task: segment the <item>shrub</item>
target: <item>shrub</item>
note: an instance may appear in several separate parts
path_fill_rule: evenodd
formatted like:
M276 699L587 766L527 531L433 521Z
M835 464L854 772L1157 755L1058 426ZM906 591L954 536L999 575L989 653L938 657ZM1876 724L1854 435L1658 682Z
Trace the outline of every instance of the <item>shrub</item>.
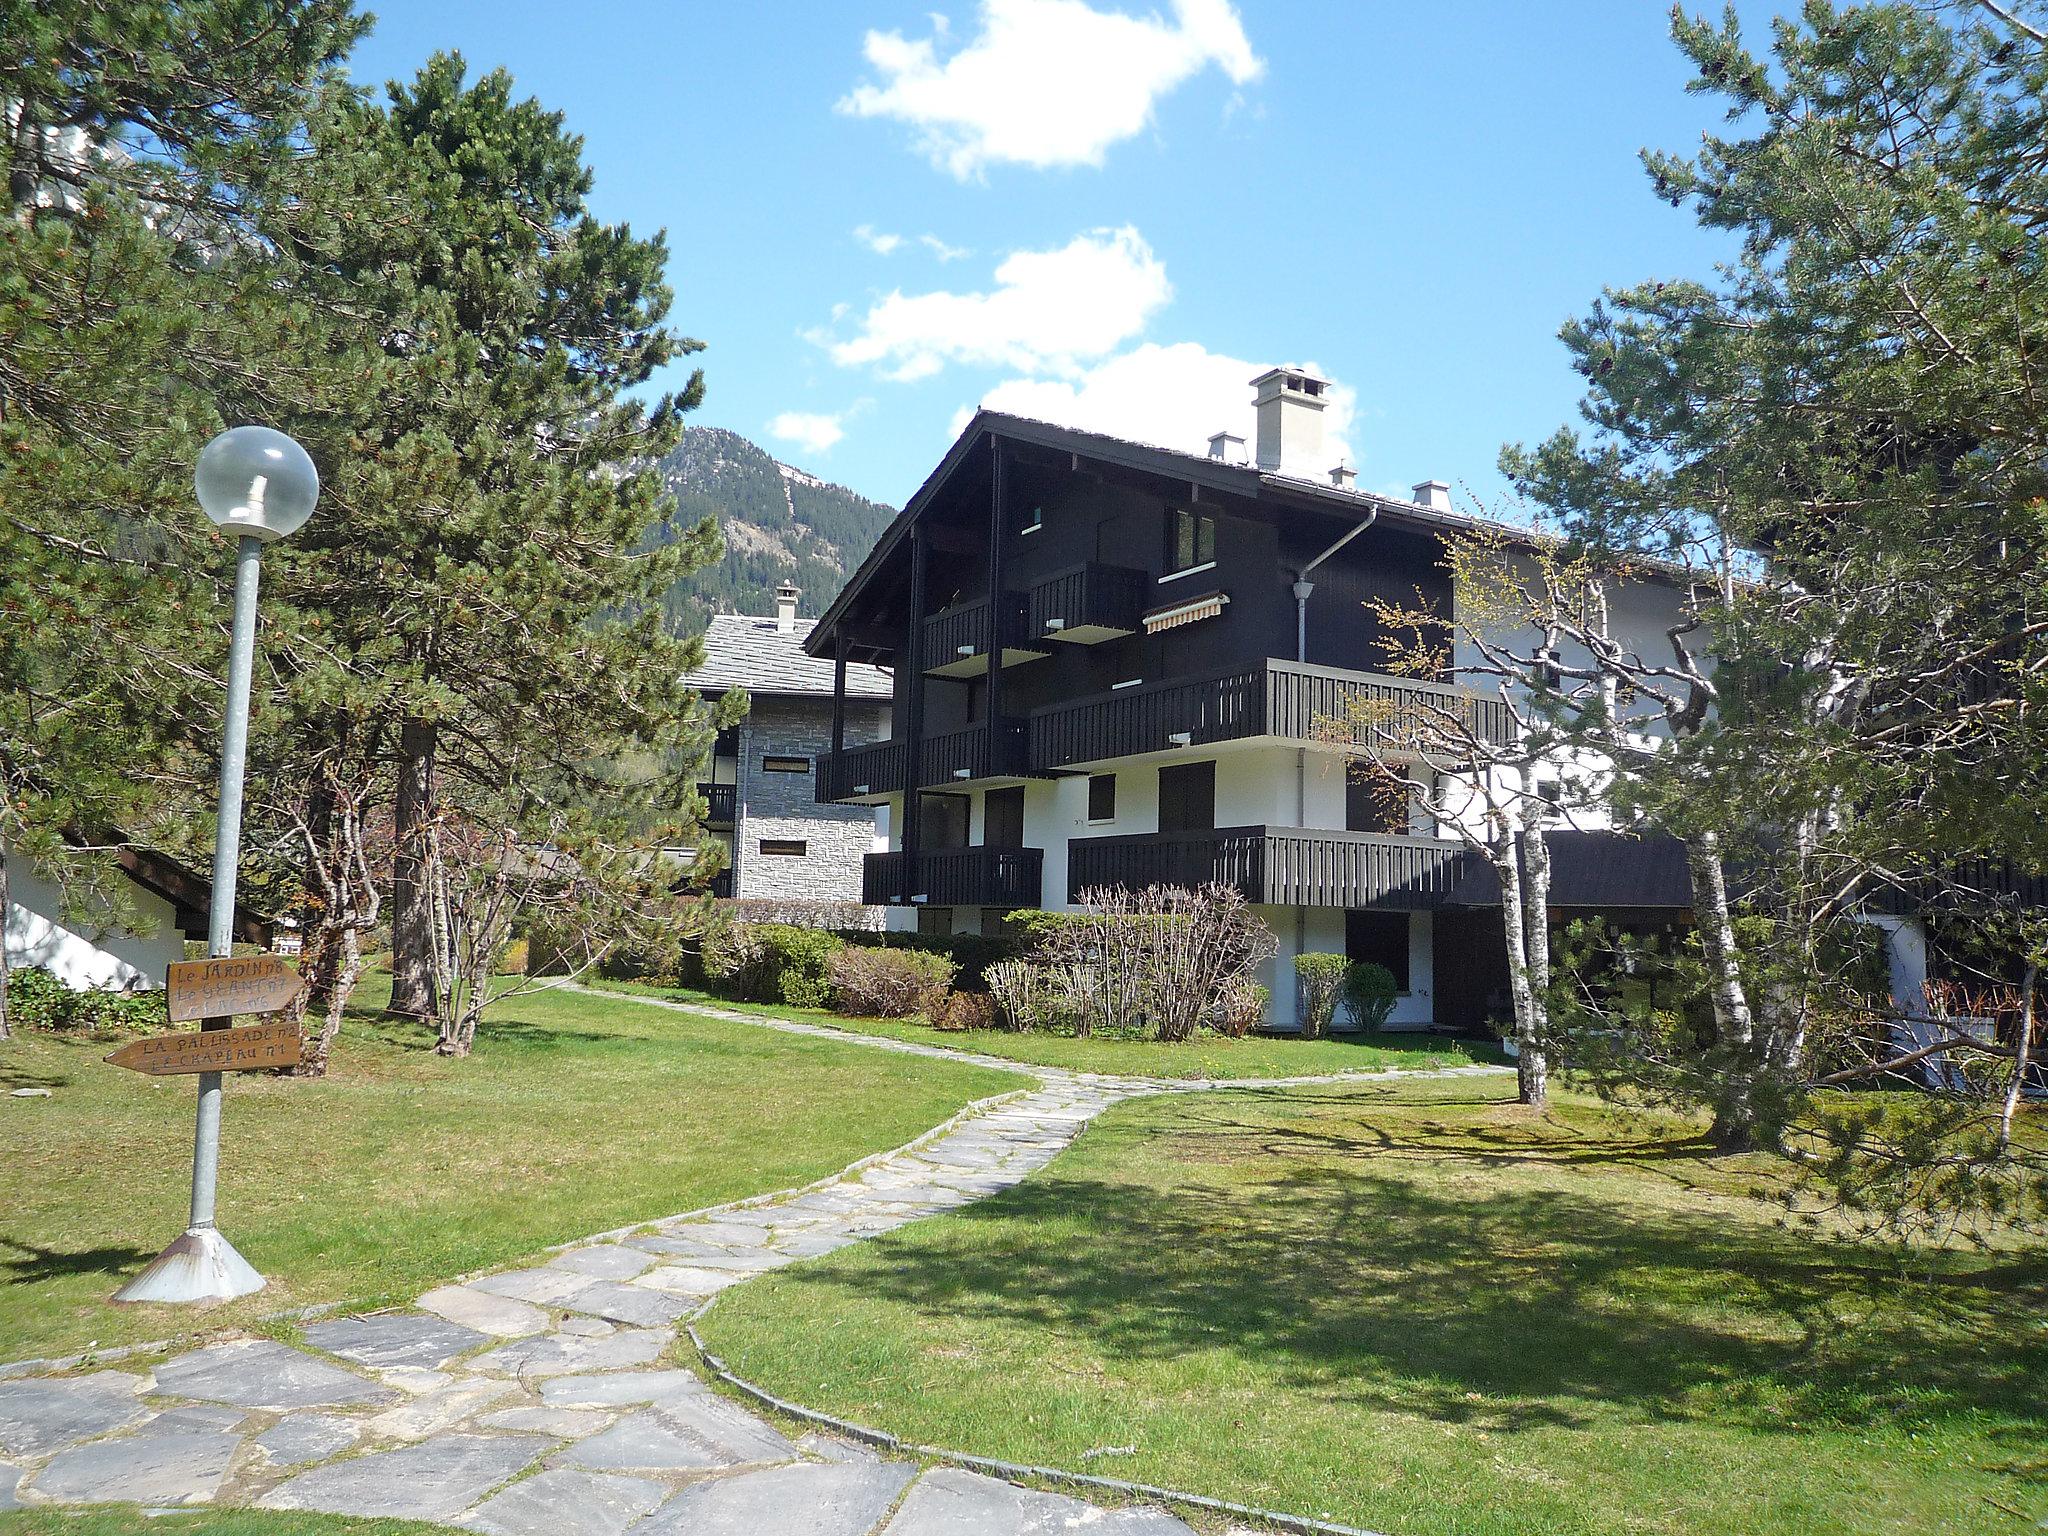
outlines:
M1339 998L1343 991L1350 962L1341 954L1311 952L1297 955L1293 961L1298 983L1299 1015L1302 1037L1310 1039L1321 1038L1328 1034Z
M1384 1028L1397 1000L1398 988L1393 972L1375 962L1357 962L1350 967L1344 979L1343 996L1352 1021L1361 1029L1376 1030Z
M785 1003L796 1007L823 1008L830 1003L831 983L828 969L832 956L842 948L842 941L832 933L777 924L737 924L705 935L702 963L707 976L724 994L738 1000L762 1003Z
M930 1009L934 999L950 988L955 968L943 955L913 950L843 945L829 957L828 974L834 1005L841 1013L894 1019Z
M1092 1021L1087 1009L1081 1005L1071 969L1038 961L1015 960L995 963L987 969L986 978L997 1027L1020 1031L1048 1032L1084 1036L1090 1033Z
M10 1024L24 1028L88 1031L93 1033L160 1028L167 1026L164 994L160 991L126 992L94 989L74 990L46 968L30 967L10 969L8 1003Z
M999 1027L1000 1019L996 1002L990 993L953 990L934 995L927 1012L927 1022L934 1028L947 1031L988 1030Z
M938 954L953 962L956 968L954 985L961 990L986 991L986 970L989 965L1018 957L1022 947L1017 937L1007 935L992 937L970 934L930 935L868 929L841 929L837 935L850 945Z
M1218 999L1215 1021L1216 1031L1230 1038L1242 1038L1264 1022L1270 998L1270 989L1258 983L1242 980L1229 985Z
M530 945L526 938L518 938L508 941L501 953L497 966L499 974L524 976L527 972L530 959Z

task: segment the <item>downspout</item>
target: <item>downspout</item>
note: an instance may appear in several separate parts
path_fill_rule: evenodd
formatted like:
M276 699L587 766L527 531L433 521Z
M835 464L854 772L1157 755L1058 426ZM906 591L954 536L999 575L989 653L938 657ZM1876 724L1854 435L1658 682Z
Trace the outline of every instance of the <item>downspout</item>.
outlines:
M1314 589L1314 583L1307 579L1314 570L1334 555L1352 540L1376 524L1379 508L1375 504L1365 518L1348 530L1312 560L1298 570L1292 588L1297 606L1297 662L1306 662L1306 609L1308 600Z

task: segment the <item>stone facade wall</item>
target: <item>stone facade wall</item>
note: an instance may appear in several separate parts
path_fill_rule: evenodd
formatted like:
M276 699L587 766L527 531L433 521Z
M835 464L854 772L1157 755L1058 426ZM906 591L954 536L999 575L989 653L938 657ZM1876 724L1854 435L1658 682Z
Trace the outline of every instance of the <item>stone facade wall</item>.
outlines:
M874 848L875 814L872 807L819 805L815 801L815 773L763 772L762 761L768 755L814 758L831 751L831 700L823 698L792 698L757 695L739 729L734 894L737 899L859 901L863 857ZM863 744L880 738L886 704L848 702L845 738L847 745ZM804 857L760 854L762 840L799 839L808 846Z

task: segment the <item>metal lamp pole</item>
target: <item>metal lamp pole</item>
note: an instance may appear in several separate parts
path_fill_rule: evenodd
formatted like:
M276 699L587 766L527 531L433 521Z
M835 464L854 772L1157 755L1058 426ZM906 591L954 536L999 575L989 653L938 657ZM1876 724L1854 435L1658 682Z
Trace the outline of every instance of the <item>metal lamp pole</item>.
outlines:
M200 504L217 525L240 532L238 550L209 921L209 957L224 958L232 953L242 800L256 631L262 545L295 531L311 515L319 490L317 471L302 447L284 434L259 426L241 426L217 436L202 451L195 479ZM227 1300L262 1289L265 1280L215 1227L223 1073L210 1072L199 1075L190 1212L187 1230L113 1297L113 1301L189 1303ZM201 1030L227 1029L230 1017L203 1019Z

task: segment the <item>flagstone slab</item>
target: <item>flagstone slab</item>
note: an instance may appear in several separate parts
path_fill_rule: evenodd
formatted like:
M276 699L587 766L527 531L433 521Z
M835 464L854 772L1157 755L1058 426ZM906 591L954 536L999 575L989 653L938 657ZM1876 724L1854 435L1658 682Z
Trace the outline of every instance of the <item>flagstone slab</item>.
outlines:
M450 1434L396 1450L375 1452L315 1468L281 1483L258 1501L260 1507L363 1516L447 1522L526 1468L555 1443L541 1436Z
M150 1411L137 1397L146 1379L123 1372L108 1371L68 1378L25 1378L0 1383L0 1451L13 1454L38 1455L77 1441L106 1434L142 1419Z
M651 1256L620 1244L605 1244L566 1250L554 1255L545 1267L572 1272L595 1278L614 1280L630 1279L655 1263Z
M272 1340L245 1339L210 1346L185 1354L156 1368L156 1393L272 1410L343 1405L381 1405L397 1400L398 1392Z
M421 1396L380 1413L367 1422L367 1433L377 1440L420 1440L455 1426L463 1420L496 1404L520 1389L510 1381L473 1379Z
M750 1277L742 1272L689 1266L661 1265L639 1276L631 1283L636 1286L702 1298Z
M553 1468L519 1482L491 1497L461 1523L490 1536L617 1536L663 1502L669 1491L665 1484L642 1478Z
M180 1504L211 1499L226 1475L241 1440L233 1434L204 1432L125 1436L76 1447L54 1457L33 1480L33 1489L41 1499L69 1503L132 1502L150 1504Z
M22 1476L21 1468L11 1464L0 1463L0 1511L22 1507L16 1495Z
M543 1333L548 1325L548 1315L539 1308L525 1301L494 1294L465 1285L439 1287L420 1296L418 1306L450 1322L498 1337L518 1338Z
M544 1306L550 1305L586 1286L590 1277L570 1270L541 1267L510 1271L465 1282L464 1288Z
M234 1429L250 1416L249 1410L225 1405L194 1403L177 1406L157 1413L137 1426L132 1432L139 1435L220 1432Z
M290 1467L326 1460L353 1446L362 1435L366 1421L329 1413L305 1413L286 1416L269 1429L254 1437L253 1443L278 1467Z
M683 1369L560 1376L542 1383L540 1389L543 1405L570 1407L610 1407L662 1401L684 1394L709 1390L693 1372Z
M616 1332L616 1324L597 1318L584 1316L569 1316L556 1323L555 1331L560 1334L581 1337L604 1337Z
M498 1429L543 1434L562 1440L583 1438L607 1427L617 1416L612 1412L596 1409L528 1405L499 1410L481 1415L476 1422L481 1429Z
M456 1357L489 1342L493 1335L428 1314L384 1314L366 1317L351 1317L307 1324L302 1331L307 1344L363 1366L378 1368L406 1367L437 1369Z
M1084 1528L1093 1536L1196 1536L1191 1527L1162 1510L1148 1507L1105 1509L1071 1497L1020 1488L1000 1480L955 1468L938 1468L919 1479L882 1536L1051 1536Z
M569 1447L555 1462L595 1470L682 1472L795 1460L798 1454L794 1446L773 1427L711 1393L695 1393L670 1399L631 1415L599 1434Z
M646 1327L664 1327L695 1308L700 1298L681 1296L633 1284L597 1279L558 1304L565 1309L585 1313L615 1322Z
M447 1386L456 1378L448 1371L406 1366L384 1368L377 1372L378 1379L408 1395L421 1395Z
M850 1460L836 1463L801 1463L704 1481L684 1489L635 1530L635 1536L754 1536L771 1531L780 1536L865 1536L883 1519L918 1469L913 1463Z
M473 1371L537 1378L613 1370L649 1364L660 1355L672 1336L665 1330L629 1329L598 1337L550 1336L517 1340L469 1361Z

